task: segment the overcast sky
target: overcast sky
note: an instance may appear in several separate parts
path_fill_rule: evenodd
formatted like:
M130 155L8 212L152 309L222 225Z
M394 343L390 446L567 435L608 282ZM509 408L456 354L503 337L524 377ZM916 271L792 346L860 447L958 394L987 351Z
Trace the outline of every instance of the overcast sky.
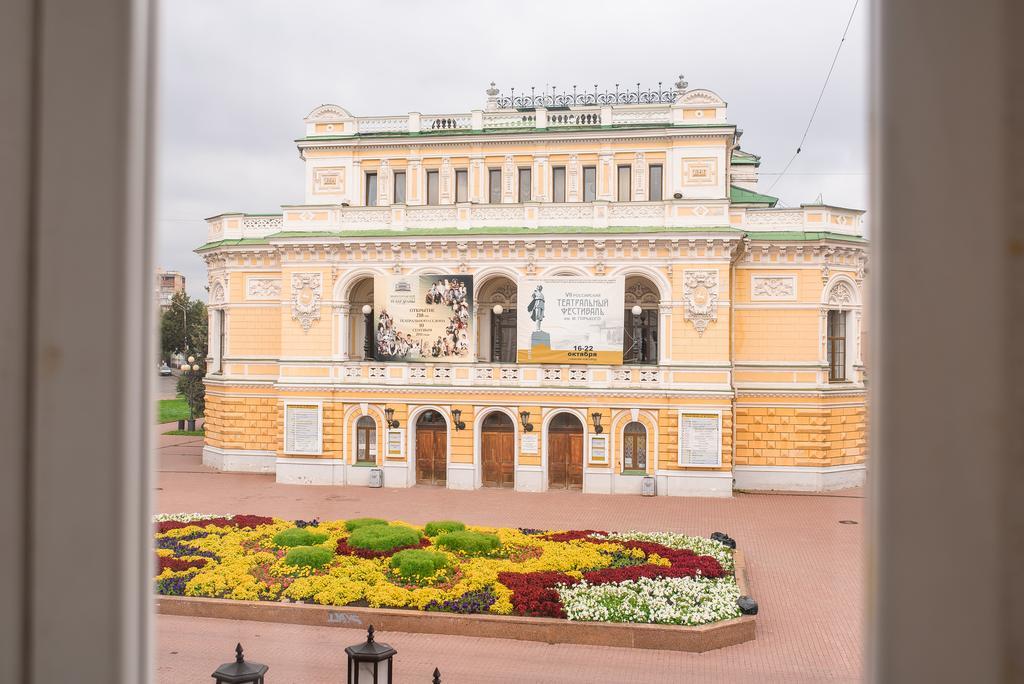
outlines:
M581 88L671 84L681 72L692 87L714 90L729 103L728 119L743 129L742 148L762 156L760 190L767 191L792 155L808 121L855 0L773 0L570 1L464 2L389 0L366 2L223 0L161 0L159 29L157 265L185 273L190 294L205 299L206 267L192 250L206 240L205 217L229 211L267 213L304 200L302 165L293 141L303 134L302 118L319 103L337 103L356 115L461 112L484 107L488 83L494 79L500 88ZM803 151L771 193L792 207L820 196L828 203L865 209L867 202L867 4L860 4Z

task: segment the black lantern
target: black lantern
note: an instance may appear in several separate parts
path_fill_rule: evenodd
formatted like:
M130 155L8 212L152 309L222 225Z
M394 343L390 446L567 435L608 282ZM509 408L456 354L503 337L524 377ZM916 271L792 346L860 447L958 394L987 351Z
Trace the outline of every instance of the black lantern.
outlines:
M399 421L393 419L394 409L388 406L385 410L386 420L388 428L393 429L397 429L400 425Z
M348 684L392 684L392 660L397 651L388 644L374 642L374 627L369 625L366 642L345 648L348 659L348 673L347 680Z
M601 425L602 414L599 412L593 412L591 416L595 434L600 434L604 431Z
M466 425L461 419L462 410L458 409L452 409L452 413L453 421L455 428L460 431L465 429Z
M236 656L235 661L223 664L216 669L211 675L215 680L217 684L264 684L264 675L270 669L267 665L244 661L242 646L238 643L235 650Z
M520 412L521 423L523 427L526 432L531 432L534 428L533 424L529 422L530 412L525 410Z

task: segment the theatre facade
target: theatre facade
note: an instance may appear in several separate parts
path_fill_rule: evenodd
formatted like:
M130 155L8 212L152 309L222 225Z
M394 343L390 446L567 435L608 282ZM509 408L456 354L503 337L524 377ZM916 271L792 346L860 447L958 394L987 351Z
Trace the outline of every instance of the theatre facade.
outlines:
M204 463L226 471L273 472L282 483L401 487L419 485L671 495L728 496L735 489L828 490L863 483L866 454L866 394L861 345L867 249L860 210L815 203L783 208L757 188L760 158L740 147L741 131L727 119L727 104L710 90L690 89L681 77L674 87L623 91L486 92L484 108L458 113L359 117L331 103L312 110L296 143L305 167L305 201L273 215L228 213L209 218L207 242L197 249L209 268L210 314Z

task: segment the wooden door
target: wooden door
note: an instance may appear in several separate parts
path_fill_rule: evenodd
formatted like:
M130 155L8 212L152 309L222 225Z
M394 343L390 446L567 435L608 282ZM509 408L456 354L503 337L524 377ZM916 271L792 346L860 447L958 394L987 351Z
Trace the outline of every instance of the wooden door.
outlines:
M417 484L437 485L446 486L447 456L447 435L445 430L424 426L417 426L416 433L416 462Z
M489 487L497 487L514 488L514 431L486 431L481 433L482 485Z
M549 481L548 485L550 489L582 489L583 477L583 435L581 430L555 430L549 431L548 442L548 469Z

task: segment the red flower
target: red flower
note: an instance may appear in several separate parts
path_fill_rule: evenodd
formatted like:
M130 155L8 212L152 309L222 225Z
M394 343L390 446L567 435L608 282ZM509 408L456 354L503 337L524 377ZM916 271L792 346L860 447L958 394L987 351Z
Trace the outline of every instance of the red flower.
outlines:
M194 568L200 568L206 565L208 561L204 558L199 558L187 561L171 557L165 557L157 556L158 568L158 573L166 569L170 569L176 572Z
M389 557L401 550L417 548L424 548L430 546L431 542L428 538L424 537L416 544L397 547L386 551L377 551L352 547L348 545L346 539L338 539L335 554L355 556L366 559L380 558Z
M204 520L198 520L187 522L172 520L161 521L156 524L157 532L164 533L172 530L190 526L206 527L212 525L218 527L236 526L242 528L254 528L258 526L272 524L273 518L264 516L250 515L236 515L228 517L220 517Z
M581 540L599 543L606 541L602 539L593 539L591 535L604 535L608 533L597 530L568 530L570 531L559 532L543 535L539 538L549 541L558 542L564 542L576 540Z
M526 573L498 572L498 581L514 592L511 598L513 609L517 614L538 617L566 618L566 616L557 591L553 587L558 584L575 584L579 580L564 573L549 571Z

